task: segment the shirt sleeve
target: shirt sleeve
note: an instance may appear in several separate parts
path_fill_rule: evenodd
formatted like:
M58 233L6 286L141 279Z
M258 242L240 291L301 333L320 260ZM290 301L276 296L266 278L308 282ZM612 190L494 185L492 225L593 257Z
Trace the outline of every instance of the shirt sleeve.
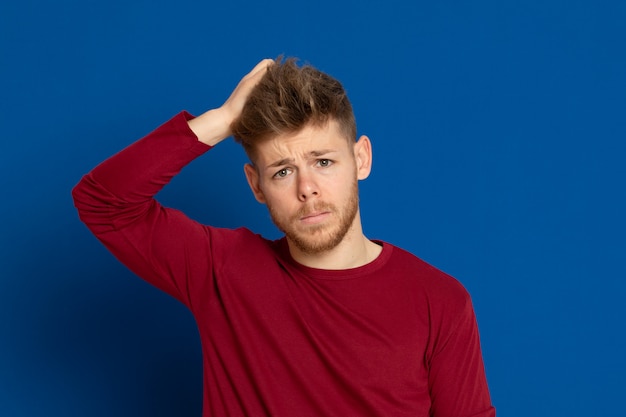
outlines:
M80 218L101 242L124 264L141 277L192 308L192 285L212 285L201 281L210 277L212 259L211 248L212 230L190 219L178 211L164 207L154 199L154 195L174 177L187 164L211 148L199 141L186 122L193 117L188 113L182 112L151 133L105 161L84 176L74 188L72 194ZM192 261L202 258L203 262Z
M478 328L473 308L469 294L465 293L465 302L455 320L451 320L447 330L442 333L429 364L429 383L431 399L431 416L436 417L495 417L495 409L491 403L481 351Z

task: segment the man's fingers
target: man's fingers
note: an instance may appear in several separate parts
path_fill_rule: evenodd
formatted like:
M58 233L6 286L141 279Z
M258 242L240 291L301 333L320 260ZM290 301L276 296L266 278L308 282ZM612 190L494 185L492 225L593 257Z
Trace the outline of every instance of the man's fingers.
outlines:
M267 58L262 60L251 70L249 74L250 76L254 76L256 74L260 71L265 71L268 67L274 63L274 60L272 59Z
M250 80L254 80L256 85L256 82L262 78L266 71L268 67L274 63L274 59L264 59L257 64L249 73L242 78L242 83L247 82Z

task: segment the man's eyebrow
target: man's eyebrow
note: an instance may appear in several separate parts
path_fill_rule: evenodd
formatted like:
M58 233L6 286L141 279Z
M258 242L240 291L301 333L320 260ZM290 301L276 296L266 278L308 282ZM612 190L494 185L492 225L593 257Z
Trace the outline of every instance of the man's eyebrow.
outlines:
M321 150L315 151L311 151L309 154L310 156L317 157L325 155L329 153L335 152L335 150L331 149L323 149Z
M267 167L269 168L273 168L293 163L295 159L291 158L284 158L268 165ZM318 150L310 151L307 156L314 157L318 157L323 156L329 153L335 152L335 150L331 149L321 149L323 150Z
M295 160L292 158L285 158L268 165L267 167L269 168L278 167L280 166L289 164L293 162Z

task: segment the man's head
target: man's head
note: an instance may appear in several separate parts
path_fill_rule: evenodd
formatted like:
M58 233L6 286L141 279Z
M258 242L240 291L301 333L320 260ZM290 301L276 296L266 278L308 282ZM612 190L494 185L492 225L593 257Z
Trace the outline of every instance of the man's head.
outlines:
M250 94L240 116L231 125L232 134L236 141L242 144L250 159L254 162L256 145L261 142L280 135L296 133L309 125L322 127L332 120L336 121L342 134L348 140L352 142L356 139L356 125L352 108L344 89L339 81L309 65L298 66L294 58L283 60L279 58L268 68L266 73Z
M303 254L312 255L330 251L345 241L354 241L362 236L358 206L358 192L357 181L368 177L371 165L371 150L369 139L363 136L356 142L356 129L353 111L343 88L337 80L309 66L298 67L293 59L272 64L262 78L250 93L239 118L232 123L231 129L236 140L242 143L252 163L244 167L248 182L257 200L267 205L273 221L285 234L292 250Z

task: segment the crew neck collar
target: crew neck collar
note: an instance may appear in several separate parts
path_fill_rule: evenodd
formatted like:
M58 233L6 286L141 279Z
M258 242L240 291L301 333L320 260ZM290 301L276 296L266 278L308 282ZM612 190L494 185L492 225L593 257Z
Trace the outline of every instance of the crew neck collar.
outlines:
M385 242L378 240L371 240L382 247L382 251L375 259L368 263L357 267L337 270L316 268L306 266L299 263L292 257L289 251L287 240L284 237L276 241L278 252L282 259L296 269L308 276L316 279L339 280L353 279L362 277L368 275L384 266L390 257L393 250L393 246Z

